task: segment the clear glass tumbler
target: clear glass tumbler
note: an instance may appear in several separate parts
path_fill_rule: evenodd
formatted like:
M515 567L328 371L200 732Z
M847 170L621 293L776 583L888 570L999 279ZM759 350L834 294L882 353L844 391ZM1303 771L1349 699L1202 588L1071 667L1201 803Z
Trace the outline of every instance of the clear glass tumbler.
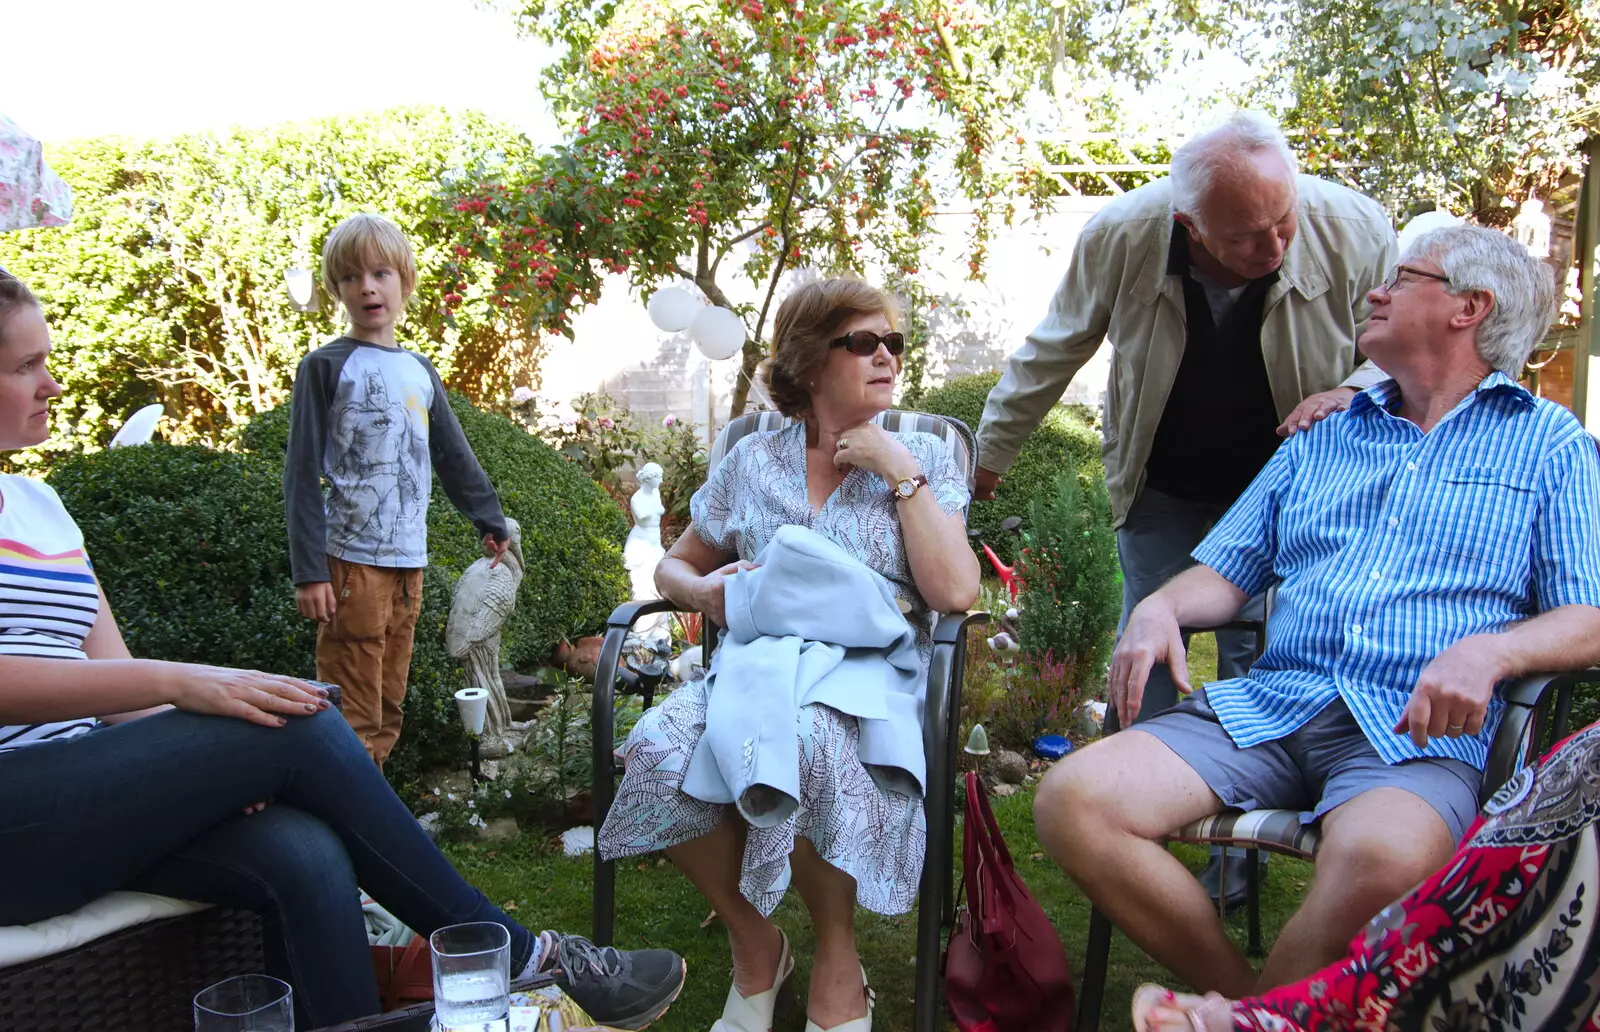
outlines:
M195 1032L294 1032L292 988L283 981L264 975L252 974L229 978L202 990L194 999Z
M448 926L435 931L430 937L433 965L435 1010L440 1027L451 1032L500 1032L505 1029L509 1011L510 959L510 936L505 926L492 922L477 922Z

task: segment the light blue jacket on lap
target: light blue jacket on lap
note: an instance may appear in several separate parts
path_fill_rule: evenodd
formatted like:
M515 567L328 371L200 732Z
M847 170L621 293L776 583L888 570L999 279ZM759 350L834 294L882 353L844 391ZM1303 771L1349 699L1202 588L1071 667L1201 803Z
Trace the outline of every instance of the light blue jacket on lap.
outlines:
M925 778L922 721L926 675L917 651L914 630L900 610L889 582L828 539L802 526L781 527L757 558L758 568L727 576L724 587L728 625L706 678L708 705L705 730L690 759L682 788L689 796L713 803L733 803L754 827L772 827L788 819L797 808L800 782L799 723L801 706L817 703L859 719L859 759L883 789L921 795Z

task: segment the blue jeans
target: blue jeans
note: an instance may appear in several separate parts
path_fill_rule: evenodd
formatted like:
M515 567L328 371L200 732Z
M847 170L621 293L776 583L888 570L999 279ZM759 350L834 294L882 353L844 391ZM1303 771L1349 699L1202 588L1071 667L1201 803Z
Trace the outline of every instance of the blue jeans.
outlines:
M231 719L173 711L0 755L0 925L24 924L67 912L114 889L129 889L254 910L266 920L268 971L293 984L299 1026L314 1029L379 1011L357 885L424 937L440 926L469 921L498 921L510 930L513 973L532 955L534 938L463 879L427 838L339 713L329 710L273 729ZM273 801L265 811L246 817L241 809L262 799Z
M1190 554L1230 506L1222 504L1184 501L1146 487L1140 492L1117 535L1119 557L1124 579L1123 609L1117 632L1119 637L1133 609L1166 582L1195 563ZM1256 634L1249 632L1217 632L1218 681L1245 675L1253 661ZM1171 707L1179 700L1168 666L1160 663L1151 670L1137 723ZM1263 615L1263 597L1255 596L1239 612L1237 618L1260 620Z

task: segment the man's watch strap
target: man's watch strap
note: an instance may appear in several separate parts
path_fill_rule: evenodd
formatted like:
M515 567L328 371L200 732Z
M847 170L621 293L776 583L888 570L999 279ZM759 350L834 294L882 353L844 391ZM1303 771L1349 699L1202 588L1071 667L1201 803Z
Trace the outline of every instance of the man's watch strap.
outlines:
M913 497L920 488L928 485L928 480L926 474L919 474L914 477L904 478L896 482L892 490L896 500L905 500Z

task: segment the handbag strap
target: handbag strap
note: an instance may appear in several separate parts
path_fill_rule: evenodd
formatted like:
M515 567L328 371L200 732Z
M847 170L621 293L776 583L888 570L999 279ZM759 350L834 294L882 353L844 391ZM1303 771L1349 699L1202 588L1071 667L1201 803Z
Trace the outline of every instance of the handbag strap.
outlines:
M975 812L980 816L987 833L986 839L996 855L995 860L1006 868L1013 868L1014 864L990 805L980 777L977 773L968 771L967 776L967 807L969 815Z
M1000 936L1008 925L1001 916L1004 906L999 882L1006 872L1014 870L1013 862L987 800L987 795L978 774L968 771L965 776L967 799L967 817L964 830L964 855L963 888L970 884L971 906L977 932L988 937ZM1000 944L1004 949L1014 945L1014 941Z
M414 935L401 954L399 962L395 964L389 982L384 988L384 994L382 1002L384 1012L395 1011L400 1005L400 995L403 987L411 981L411 977L420 965L427 960L425 940L421 935Z

